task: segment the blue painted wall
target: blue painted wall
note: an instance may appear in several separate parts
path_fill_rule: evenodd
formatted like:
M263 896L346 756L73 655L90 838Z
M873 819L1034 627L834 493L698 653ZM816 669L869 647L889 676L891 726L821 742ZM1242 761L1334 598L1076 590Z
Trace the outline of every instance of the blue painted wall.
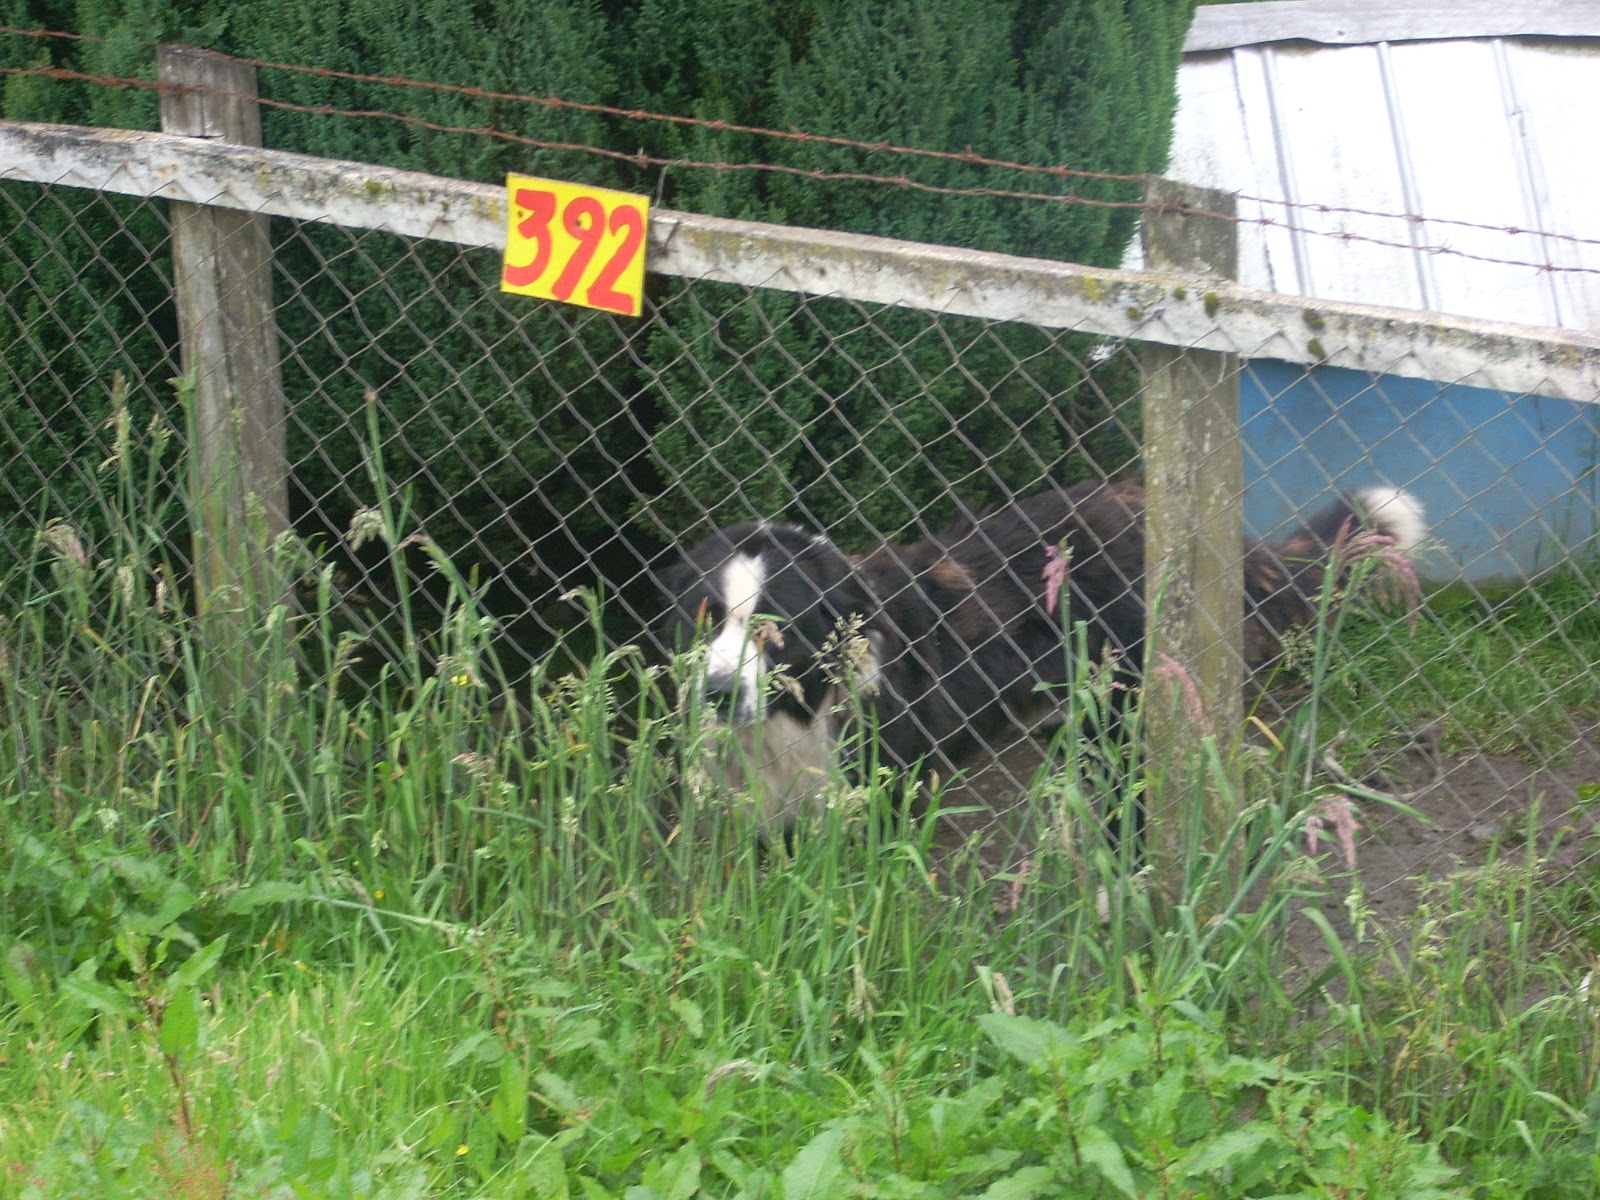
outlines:
M1313 508L1329 491L1382 484L1406 487L1424 502L1437 544L1419 564L1424 579L1435 584L1463 580L1477 584L1511 582L1544 572L1569 557L1595 558L1600 527L1600 406L1535 395L1517 397L1498 392L1346 370L1256 360L1247 364L1240 385L1247 530L1268 538L1294 524L1295 514Z

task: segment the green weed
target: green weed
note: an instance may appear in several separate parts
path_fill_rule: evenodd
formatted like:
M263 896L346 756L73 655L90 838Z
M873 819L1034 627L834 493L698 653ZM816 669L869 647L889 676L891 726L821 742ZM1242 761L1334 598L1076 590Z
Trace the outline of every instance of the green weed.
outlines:
M1595 604L1596 582L1592 568L1570 565L1495 602L1471 592L1439 597L1423 611L1414 635L1398 636L1398 622L1367 617L1349 622L1340 662L1328 677L1324 701L1363 746L1381 747L1387 734L1433 719L1441 720L1446 753L1483 752L1548 760L1565 755L1576 736L1576 720L1600 718L1600 615Z
M1109 769L1119 744L1084 755L1082 718L1103 709L1111 681L1080 672L1058 754L1029 797L1030 855L1003 875L936 836L941 813L881 820L903 797L891 780L829 780L825 812L792 843L763 844L750 814L704 770L719 735L672 699L689 663L657 664L604 638L604 599L576 594L591 623L584 653L558 652L513 686L499 668L477 588L417 528L372 455L373 506L354 531L383 545L399 589L396 625L368 631L345 620L331 573L311 549L285 539L269 567L295 589L239 596L228 623L249 650L237 685L217 684L218 649L168 535L173 513L143 466L165 443L113 460L107 544L86 546L58 513L11 583L20 600L0 621L0 1089L27 1102L0 1106L0 1194L24 1196L577 1196L1578 1195L1596 1175L1598 1038L1584 942L1554 936L1585 910L1557 911L1532 856L1452 879L1405 936L1326 928L1329 965L1313 976L1288 971L1283 932L1326 886L1308 833L1337 839L1340 794L1316 770L1321 748L1387 659L1374 651L1346 670L1349 641L1389 646L1381 623L1358 623L1311 648L1311 696L1264 751L1206 735L1159 763ZM1505 656L1540 675L1544 642L1581 647L1596 631L1575 586L1553 584L1524 614L1424 616L1422 628L1525 643ZM1108 806L1128 820L1151 788L1191 799L1170 863L1143 871L1130 842L1103 837ZM444 619L424 631L407 597L420 561L448 594ZM1520 704L1507 666L1495 703ZM1447 695L1444 665L1424 685Z

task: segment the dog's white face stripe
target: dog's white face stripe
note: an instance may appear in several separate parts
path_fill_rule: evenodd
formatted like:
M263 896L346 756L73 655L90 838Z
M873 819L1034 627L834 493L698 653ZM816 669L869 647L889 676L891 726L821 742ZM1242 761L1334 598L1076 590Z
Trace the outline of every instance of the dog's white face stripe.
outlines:
M759 650L753 643L753 624L766 578L765 564L760 557L741 554L732 558L722 569L720 588L726 607L724 622L708 644L707 675L710 680L736 681L734 719L741 721L753 720L756 716L764 665Z

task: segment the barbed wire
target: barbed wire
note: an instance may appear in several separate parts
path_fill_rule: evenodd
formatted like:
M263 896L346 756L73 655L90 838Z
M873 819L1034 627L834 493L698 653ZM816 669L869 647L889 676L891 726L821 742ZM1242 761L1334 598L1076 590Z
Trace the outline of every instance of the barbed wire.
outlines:
M1137 200L1122 201L1067 194L931 184L904 176L891 176L860 172L836 172L771 163L748 163L661 157L638 151L617 151L584 143L554 142L484 126L460 126L436 122L410 114L376 110L346 109L331 105L312 105L259 97L254 100L264 107L323 116L388 120L433 132L484 137L538 149L585 153L638 165L729 171L756 171L786 174L826 182L856 182L895 186L943 195L1011 199L1116 208L1148 208L1152 206ZM106 76L57 67L14 68L0 66L0 75L33 75L65 81L88 82L110 87L176 94L202 93L219 96L234 96L231 90L187 83L177 84L126 77ZM1105 177L1137 182L1142 176Z
M885 140L871 141L793 130L779 130L727 121L633 109L556 97L497 91L470 85L448 84L399 76L384 76L216 53L233 62L258 68L350 81L439 92L466 98L510 102L614 116L644 122L674 124L717 132L734 132L793 142L824 144L867 152L910 156L1061 178L1078 178L1120 182L1139 182L1141 175L1093 171L1061 165L1041 165L987 157L971 149L952 151L899 145ZM85 35L73 35L0 26L0 34L14 33L29 36L59 36L85 39Z
M1421 244L1342 229L1324 229L1268 215L1253 217L1203 208L1046 191L935 184L902 175L796 167L788 164L670 158L579 143L550 141L487 126L451 125L400 112L308 104L258 97L261 106L311 115L390 121L436 133L480 137L541 150L587 154L640 167L778 174L820 182L890 186L937 195L1180 213L1284 232L1502 266L1526 268L1542 274L1600 274L1600 268L1467 251L1444 244ZM384 76L218 53L221 58L252 67L385 86L425 90L471 99L525 104L589 112L644 122L660 122L803 143L816 143L873 154L901 155L1061 179L1140 183L1144 176L1091 171L1063 166L1024 163L981 155L974 150L944 151L792 130L779 130L693 117L394 76ZM1562 232L1235 193L1239 202L1322 216L1348 216L1517 237L1530 236L1569 244L1600 246L1600 240ZM226 89L83 72L69 68L37 65L28 67L0 67L0 75L34 76L122 89L231 95ZM104 38L65 31L0 26L0 34L104 43Z

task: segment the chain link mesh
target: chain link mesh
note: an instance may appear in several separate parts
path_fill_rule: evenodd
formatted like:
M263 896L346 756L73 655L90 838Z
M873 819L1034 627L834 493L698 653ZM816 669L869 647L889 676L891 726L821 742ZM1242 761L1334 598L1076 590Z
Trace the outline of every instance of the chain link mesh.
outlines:
M573 589L599 589L611 641L649 640L666 606L660 572L678 549L717 524L756 517L782 517L861 553L877 539L919 540L966 514L1077 481L1139 478L1143 371L1137 342L655 276L639 323L503 296L494 252L274 218L274 283L288 417L293 523L331 573L337 609L361 629L395 621L392 559L377 545L356 549L346 535L357 515L387 498L483 590L502 662L517 676L550 654L584 654L587 617ZM1411 808L1366 807L1363 853L1371 896L1530 833L1552 865L1573 870L1592 855L1587 807L1600 772L1600 614L1586 566L1593 538L1593 480L1561 446L1593 446L1594 421L1583 406L1430 383L1259 361L1272 346L1206 346L1240 356L1248 526L1278 535L1331 491L1377 481L1424 494L1438 542L1421 561L1435 594L1413 630L1402 615L1364 612L1349 621L1320 696L1341 731L1322 760L1331 780L1398 796ZM42 577L67 558L94 560L113 534L129 476L155 501L153 529L180 572L188 568L177 331L164 203L14 182L0 186L0 216L18 235L0 244L0 315L13 337L0 370L0 490L9 512L0 528L6 557ZM1019 733L963 767L961 833L1001 823L1044 761L1040 742ZM1303 673L1273 678L1253 707L1257 739L1268 744L1309 692ZM1505 530L1508 512L1528 514L1503 547L1486 546L1479 527ZM423 586L418 624L440 623L440 590ZM63 677L85 684L107 664L63 662ZM1469 555L1511 554L1500 582ZM1455 413L1443 445L1423 410ZM1486 481L1484 458L1506 464L1503 478Z

